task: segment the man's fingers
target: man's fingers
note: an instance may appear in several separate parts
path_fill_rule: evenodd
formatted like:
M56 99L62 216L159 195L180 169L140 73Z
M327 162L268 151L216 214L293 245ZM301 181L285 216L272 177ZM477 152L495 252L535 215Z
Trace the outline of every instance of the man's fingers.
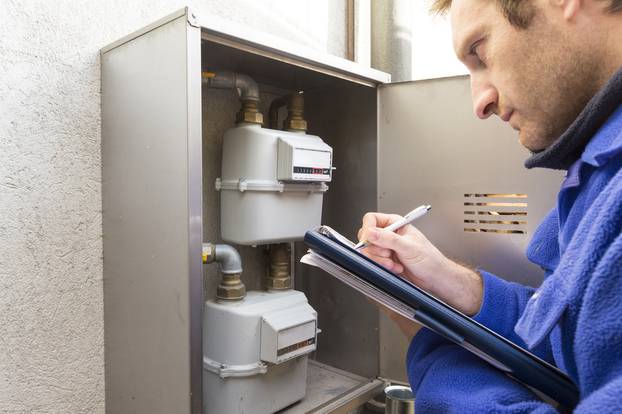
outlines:
M367 255L372 256L378 257L389 258L392 256L393 252L389 249L387 249L380 247L372 245L368 245L367 247L363 249L367 254Z
M379 213L367 212L363 217L362 222L362 226L363 228L370 227L376 227L377 225L377 218L376 218Z
M359 241L367 240L369 232L377 228L383 228L397 221L402 219L402 217L398 215L394 214L388 214L380 213L370 212L363 215L362 226L357 233L357 237Z
M382 248L389 249L396 252L401 252L405 253L410 249L412 249L412 247L408 242L406 238L393 232L380 229L371 229L368 231L367 240L374 245Z
M387 269L395 273L402 273L403 271L403 266L392 259L391 258L377 257L367 256L369 257L376 262Z
M398 215L394 214L389 214L373 212L370 212L363 215L362 226L363 229L368 228L372 228L376 227L383 228L401 219L402 217Z

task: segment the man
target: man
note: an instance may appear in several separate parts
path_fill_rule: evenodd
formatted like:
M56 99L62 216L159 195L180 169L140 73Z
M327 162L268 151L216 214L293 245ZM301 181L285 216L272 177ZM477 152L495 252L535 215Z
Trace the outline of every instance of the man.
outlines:
M533 152L525 166L568 170L559 192L557 205L540 224L527 250L528 259L545 269L545 280L538 290L505 281L483 270L474 271L448 259L411 225L393 233L382 229L400 217L368 212L358 236L372 242L366 254L488 327L565 371L579 387L581 400L576 413L622 412L622 105L622 0L435 0L433 9L438 12L450 11L455 51L470 71L474 112L483 120L495 114L519 132L520 143ZM413 339L407 357L408 378L416 397L416 409L419 413L442 412L555 412L554 407L543 402L534 393L467 352L423 328Z

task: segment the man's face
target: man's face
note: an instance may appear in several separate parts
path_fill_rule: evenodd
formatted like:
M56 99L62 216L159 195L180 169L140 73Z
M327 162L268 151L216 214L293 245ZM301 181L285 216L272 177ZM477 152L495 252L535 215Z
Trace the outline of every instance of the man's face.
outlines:
M518 131L520 143L533 152L541 151L553 143L565 130L576 117L598 88L594 66L597 62L592 51L579 41L564 21L547 8L548 1L530 0L528 6L534 8L535 15L528 27L523 29L513 26L503 14L496 0L454 0L451 9L451 17L454 45L458 57L465 63L471 74L472 98L476 115L484 119L494 113Z

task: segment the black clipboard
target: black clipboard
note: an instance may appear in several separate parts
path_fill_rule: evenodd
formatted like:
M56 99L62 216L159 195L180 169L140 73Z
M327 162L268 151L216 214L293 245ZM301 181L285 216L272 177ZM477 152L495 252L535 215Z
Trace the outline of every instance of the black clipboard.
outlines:
M368 284L380 290L414 311L414 319L443 337L467 349L513 378L559 403L558 409L563 411L572 410L579 402L579 393L577 387L568 376L557 368L482 325L363 255L334 236L330 228L321 227L305 234L304 241L314 252Z

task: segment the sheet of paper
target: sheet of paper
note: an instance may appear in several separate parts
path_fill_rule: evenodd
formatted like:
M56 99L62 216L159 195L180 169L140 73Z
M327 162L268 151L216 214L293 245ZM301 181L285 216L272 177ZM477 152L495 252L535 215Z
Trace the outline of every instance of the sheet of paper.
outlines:
M343 268L311 250L300 259L301 263L317 267L325 271L349 286L355 289L374 301L405 317L414 321L415 310L409 306L404 304L377 288Z
M344 236L337 232L337 231L326 225L322 225L318 230L322 234L331 236L343 244L344 244L352 248L354 248L356 244L348 239Z

